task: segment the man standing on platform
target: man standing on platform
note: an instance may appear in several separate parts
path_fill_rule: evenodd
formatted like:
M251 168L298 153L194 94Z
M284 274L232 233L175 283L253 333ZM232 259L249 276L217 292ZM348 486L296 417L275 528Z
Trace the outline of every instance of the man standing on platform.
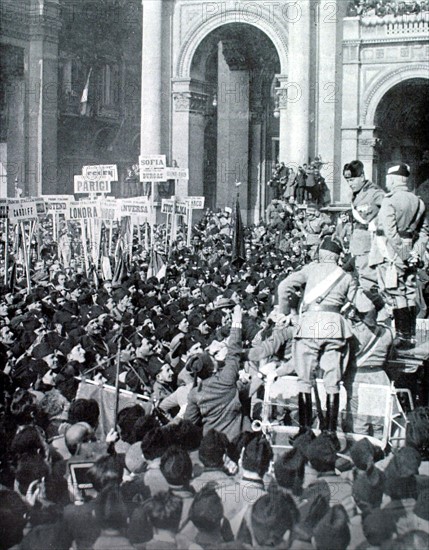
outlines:
M396 337L394 343L397 349L409 349L415 345L414 341L416 321L416 273L419 263L425 259L425 252L429 237L429 226L425 211L424 201L408 190L407 181L410 174L409 166L403 162L388 169L386 180L386 187L388 191L382 202L378 217L378 225L369 260L369 264L377 267L378 283L393 311L396 333Z
M349 246L349 252L353 256L355 268L359 278L359 282L361 287L368 291L377 285L377 278L376 271L368 266L368 254L371 248L372 235L376 229L375 220L379 211L385 193L379 186L370 181L365 178L364 167L362 162L358 160L354 160L343 167L343 174L349 185L353 194L351 203L353 219L353 226Z
M373 308L372 303L358 286L356 280L338 265L342 249L340 243L326 236L320 246L318 260L305 265L302 269L291 274L278 285L279 312L288 316L291 311L291 298L300 288L305 287L292 353L292 362L297 373L300 392L298 398L299 422L302 429L311 428L312 422L312 407L311 396L312 382L319 368L323 373L323 378L327 396L326 410L327 415L325 428L331 432L336 432L339 403L340 382L346 368L349 350L349 342L352 337L352 332L341 312L346 302L354 303L358 311L367 312Z

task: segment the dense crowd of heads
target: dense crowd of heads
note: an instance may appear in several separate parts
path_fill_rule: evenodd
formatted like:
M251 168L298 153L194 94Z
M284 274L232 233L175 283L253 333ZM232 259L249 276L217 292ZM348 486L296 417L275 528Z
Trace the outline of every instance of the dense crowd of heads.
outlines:
M165 277L148 276L150 255L138 246L119 282L103 281L85 273L77 261L66 269L57 261L55 245L46 238L44 253L33 275L32 292L26 293L24 277L16 280L14 289L3 286L0 301L0 353L2 366L1 451L0 548L95 548L235 548L258 547L331 549L362 548L410 549L427 547L429 527L427 507L428 412L418 408L410 419L407 446L386 456L366 439L344 451L333 434L314 435L309 432L296 439L289 451L274 449L264 433L245 430L233 439L213 429L203 433L201 427L182 417L190 389L213 374L213 365L221 372L226 360L236 304L241 304L243 360L265 343L276 328L272 309L279 280L311 260L316 248L306 240L306 223L314 224L319 238L336 230L330 219L314 208L298 209L292 202L272 201L266 222L245 229L246 259L231 265L232 233L228 212L207 213L196 226L190 247L180 236L168 258ZM141 395L143 399L120 406L115 429L104 431L101 402L78 393L81 378L114 385L118 374L120 388ZM343 216L339 238L347 245L347 216ZM236 384L247 390L252 379L244 371ZM288 353L284 345L273 353L280 360ZM83 480L79 475L79 465L85 466Z

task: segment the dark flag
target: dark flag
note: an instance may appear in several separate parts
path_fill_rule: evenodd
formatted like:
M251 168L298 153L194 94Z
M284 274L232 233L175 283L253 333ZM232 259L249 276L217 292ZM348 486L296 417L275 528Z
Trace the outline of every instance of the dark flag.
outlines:
M244 232L238 196L237 195L235 211L233 222L233 228L232 259L231 263L239 268L246 260L245 244L244 237Z

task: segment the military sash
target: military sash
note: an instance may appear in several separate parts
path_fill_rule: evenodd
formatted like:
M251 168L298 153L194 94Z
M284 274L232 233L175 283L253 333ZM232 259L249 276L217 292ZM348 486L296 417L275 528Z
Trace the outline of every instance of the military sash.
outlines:
M342 268L338 266L334 271L318 284L309 291L304 297L302 304L302 313L306 310L311 303L318 301L322 301L336 285L346 274Z

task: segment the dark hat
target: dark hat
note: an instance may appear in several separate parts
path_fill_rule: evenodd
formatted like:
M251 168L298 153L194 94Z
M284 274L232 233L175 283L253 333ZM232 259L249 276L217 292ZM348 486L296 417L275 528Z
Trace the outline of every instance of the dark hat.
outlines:
M169 484L175 486L187 485L192 477L192 462L187 451L173 446L168 448L161 458L160 470Z
M393 515L385 510L378 509L376 508L362 520L362 524L363 532L370 545L378 547L382 545L382 543L392 538L392 536L395 532L395 521Z
M292 489L295 487L297 478L302 480L304 476L305 458L298 449L294 448L293 449L285 453L278 458L274 464L274 470L276 479L279 485L285 488Z
M320 249L329 251L337 255L340 255L343 251L341 244L337 241L329 237L325 237L322 242L320 246Z
M348 522L348 516L346 511L342 505L334 505L321 520L316 527L314 531L314 536L316 543L317 550L346 550L350 542L351 537Z
M284 533L288 530L292 530L299 516L298 511L292 497L270 487L268 494L261 496L252 507L251 520L251 527L257 544L266 547L273 547L278 545L282 540Z
M262 476L268 471L269 465L273 457L273 452L270 444L263 434L257 433L257 435L250 440L245 446L242 461L242 465L244 469L257 473Z
M152 376L155 377L160 372L162 368L166 361L162 361L160 357L156 356L151 356L149 359L145 370Z
M422 489L419 494L414 508L414 512L417 516L426 521L429 521L429 487L425 487L427 488Z
M32 352L34 358L41 359L51 354L56 350L59 350L61 344L63 340L56 332L51 332L45 335L44 335L40 343L36 346L34 348Z
M421 461L420 453L416 449L409 447L403 447L397 451L385 470L386 481L385 486L385 493L393 499L406 498L415 498L417 493L417 482L416 477Z
M311 466L319 472L334 471L337 456L337 452L339 449L339 445L330 434L321 433L317 438L312 441L307 450L307 456Z
M355 442L350 451L350 455L356 467L361 470L365 471L373 465L376 452L375 446L366 438L364 438L356 442Z
M204 352L190 357L186 365L187 371L194 375L196 375L203 379L204 379L211 375L214 369L214 364L212 359L208 353Z
M209 483L200 490L195 496L189 511L189 518L198 529L211 532L219 528L220 528L223 517L223 507L221 499L214 488Z
M384 487L385 482L383 473L377 468L373 468L370 472L359 473L353 483L353 496L358 505L361 503L365 503L369 504L373 507L376 507L380 505L383 497Z
M149 430L144 436L141 443L141 449L145 459L150 460L161 457L167 448L168 446L168 442L161 428L156 427Z
M343 174L346 179L349 178L353 178L362 176L364 173L364 166L362 162L358 160L353 160L353 161L344 165L343 170Z
M308 459L307 451L311 443L315 438L315 434L311 431L307 431L304 433L299 435L294 439L293 443L293 447L299 450L304 457Z
M299 540L311 542L310 541L313 535L314 528L327 513L329 509L329 496L330 492L326 482L323 482L326 484L328 496L316 491L309 496L306 495L303 503L299 510L300 514L300 519L299 523L295 528L295 535Z
M223 457L227 450L229 443L228 439L224 433L221 433L211 428L202 439L199 450L199 457L204 466L209 467L216 467L223 466Z
M399 175L405 177L409 177L410 175L410 166L404 163L400 163L400 164L390 167L387 171L387 175Z

